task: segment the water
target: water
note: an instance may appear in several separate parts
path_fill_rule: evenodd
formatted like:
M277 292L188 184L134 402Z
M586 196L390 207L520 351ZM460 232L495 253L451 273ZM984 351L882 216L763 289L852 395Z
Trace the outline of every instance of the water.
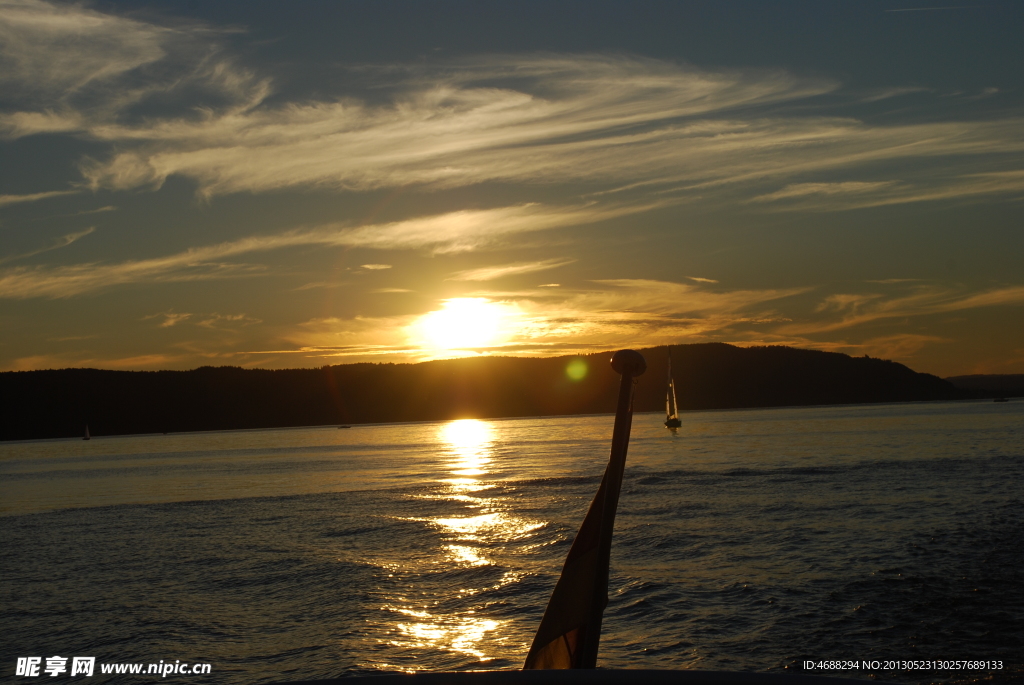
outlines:
M210 662L211 675L168 678L236 684L331 677L387 670L440 670L520 667L569 545L603 473L610 439L610 416L552 418L124 437L0 444L0 620L4 633L0 677L11 682L39 682L13 676L17 656L94 655L99 663ZM637 415L617 521L600 659L604 667L729 669L802 672L803 660L1003 660L1004 671L875 670L876 677L910 683L1021 680L1024 637L1024 403L958 402L688 413L676 435L661 427L659 415ZM114 677L126 682L153 681L153 675ZM832 673L867 678L870 670Z

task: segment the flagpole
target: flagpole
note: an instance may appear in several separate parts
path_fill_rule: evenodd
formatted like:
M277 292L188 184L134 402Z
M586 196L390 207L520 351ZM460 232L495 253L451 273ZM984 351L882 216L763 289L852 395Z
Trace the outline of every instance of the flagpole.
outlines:
M599 489L569 551L562 571L526 659L524 669L567 669L596 668L603 611L606 606L611 542L631 428L634 379L646 371L646 362L641 354L633 350L621 350L612 357L612 367L621 377L609 461Z
M594 605L595 609L584 633L585 638L582 653L582 668L595 668L599 646L603 610L607 603L611 543L631 429L634 379L646 371L646 362L641 354L633 350L621 350L614 355L611 363L614 370L621 375L609 463L605 476L606 485L602 510L600 544L598 556L599 579L595 586Z

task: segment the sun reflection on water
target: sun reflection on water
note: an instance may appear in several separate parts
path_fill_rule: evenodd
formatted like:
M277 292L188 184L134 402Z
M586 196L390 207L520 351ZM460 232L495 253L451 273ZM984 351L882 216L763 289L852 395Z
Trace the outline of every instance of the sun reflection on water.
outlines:
M491 462L491 451L494 440L494 428L488 422L472 419L464 419L449 422L442 425L439 430L439 439L448 445L451 455L452 470L454 474L468 478L485 475L485 466Z
M410 563L409 571L420 573L423 565L445 572L470 573L464 576L455 575L457 585L429 595L413 592L414 586L407 586L408 594L390 596L381 609L392 614L389 645L402 649L425 649L435 652L447 651L482 661L490 660L503 640L509 621L481 615L487 605L475 597L519 581L521 575L503 567L500 555L509 553L509 544L528 535L543 524L511 515L509 509L509 485L495 478L493 472L498 432L493 424L485 421L468 419L448 422L438 426L437 437L442 448L439 454L437 488L422 497L441 504L439 515L410 519L429 525L440 538L435 558Z
M397 622L396 627L403 639L395 640L391 643L397 647L446 648L452 651L472 656L482 661L490 659L478 646L488 633L500 627L503 622L479 617L471 610L459 615L449 616L442 619L425 611L419 611L396 607L384 607L414 620L410 622Z
M487 559L481 556L476 548L463 545L447 545L446 550L451 558L460 563L475 566L487 565L489 563Z

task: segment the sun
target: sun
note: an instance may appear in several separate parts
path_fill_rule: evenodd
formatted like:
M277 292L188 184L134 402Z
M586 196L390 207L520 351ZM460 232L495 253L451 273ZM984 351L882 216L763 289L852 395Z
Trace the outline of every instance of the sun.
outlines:
M496 342L501 334L503 313L501 307L484 298L454 298L445 301L440 310L427 313L418 320L416 327L424 345L434 349L445 350L470 349L488 346Z

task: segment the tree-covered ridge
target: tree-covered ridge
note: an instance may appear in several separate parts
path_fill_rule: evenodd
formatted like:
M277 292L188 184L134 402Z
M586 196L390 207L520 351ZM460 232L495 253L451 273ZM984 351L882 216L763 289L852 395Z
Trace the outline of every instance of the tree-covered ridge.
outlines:
M0 373L0 440L70 437L81 435L87 423L93 435L103 435L343 424L602 413L614 411L617 377L609 367L610 351L579 357L532 358L484 357L409 364L352 364L309 369L268 370L205 366L191 371L120 371L73 369ZM971 395L946 381L887 360L775 346L742 348L720 343L671 346L673 372L681 410L955 399ZM663 410L668 347L643 349L649 369L638 381L634 409L639 412ZM576 381L565 371L582 359L588 372Z

